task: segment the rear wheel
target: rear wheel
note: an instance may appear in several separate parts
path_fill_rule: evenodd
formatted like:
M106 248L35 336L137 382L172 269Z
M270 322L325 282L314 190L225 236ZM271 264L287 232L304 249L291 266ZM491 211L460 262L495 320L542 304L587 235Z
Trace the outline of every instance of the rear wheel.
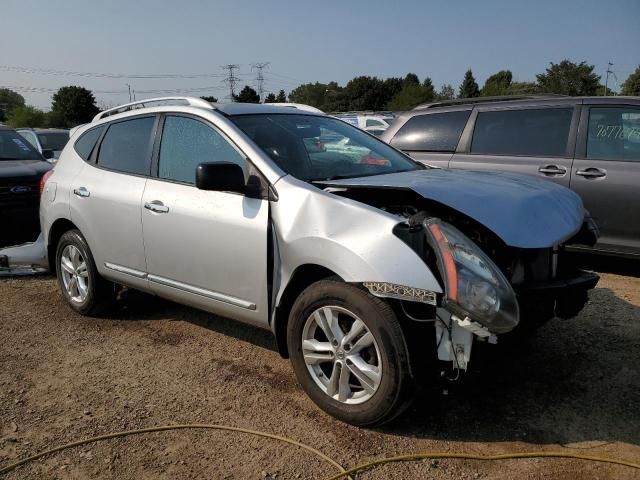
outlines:
M113 284L103 279L97 271L93 257L84 237L78 230L70 230L62 235L58 243L56 251L56 267L58 282L68 304L76 311L84 315L95 315L105 310L113 298Z
M354 286L337 281L323 280L308 287L295 302L291 312L288 327L288 339L289 351L294 370L304 390L319 407L336 418L355 425L368 426L378 425L392 420L409 405L412 395L412 383L409 372L409 360L402 330L394 313L387 303Z

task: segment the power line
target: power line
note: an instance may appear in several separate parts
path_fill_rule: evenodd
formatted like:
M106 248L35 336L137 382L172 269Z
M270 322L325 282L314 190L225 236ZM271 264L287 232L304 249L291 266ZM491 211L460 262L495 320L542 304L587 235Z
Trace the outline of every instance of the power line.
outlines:
M228 84L229 88L229 101L232 102L235 100L235 86L239 79L235 74L235 70L239 68L239 65L235 64L228 64L221 67L225 70L228 70L228 74L224 82Z
M257 81L258 94L261 103L263 101L264 83L263 69L267 67L271 62L262 62L258 63L252 65L252 71L254 68L257 70L256 83Z
M219 90L226 87L214 86L207 86L205 87L169 89L159 89L137 90L127 90L91 90L92 93L99 94L113 94L126 95L130 93L132 99L134 94L157 94L190 93L198 93L207 92L213 90ZM56 93L60 88L35 87L23 86L11 86L1 85L0 88L5 88L19 92L34 93Z
M173 74L169 73L155 74L132 74L116 73L94 72L86 72L46 69L34 67L24 67L18 66L0 65L0 71L30 74L85 77L124 79L157 79L204 78L221 77L225 75L216 73Z

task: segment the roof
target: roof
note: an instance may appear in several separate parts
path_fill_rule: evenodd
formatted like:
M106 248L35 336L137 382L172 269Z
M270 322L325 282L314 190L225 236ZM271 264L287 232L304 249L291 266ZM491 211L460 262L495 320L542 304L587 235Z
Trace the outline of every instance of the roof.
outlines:
M17 128L16 130L18 131L23 130L27 130L32 131L36 133L63 133L67 134L69 133L69 129L54 128L32 128L28 127L30 128Z
M291 114L316 115L319 113L288 106L278 106L266 104L240 103L217 104L213 104L215 109L226 115L232 116L236 115L273 113L278 114Z

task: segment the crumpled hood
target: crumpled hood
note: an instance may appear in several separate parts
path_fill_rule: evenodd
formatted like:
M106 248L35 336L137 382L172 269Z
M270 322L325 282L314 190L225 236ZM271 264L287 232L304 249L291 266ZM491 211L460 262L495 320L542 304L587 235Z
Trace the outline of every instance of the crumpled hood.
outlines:
M412 190L423 197L446 205L474 219L492 231L509 246L523 248L549 248L572 237L581 228L585 213L581 198L572 190L542 179L510 173L439 169L427 169L407 172L322 182L325 186L364 188L395 188Z

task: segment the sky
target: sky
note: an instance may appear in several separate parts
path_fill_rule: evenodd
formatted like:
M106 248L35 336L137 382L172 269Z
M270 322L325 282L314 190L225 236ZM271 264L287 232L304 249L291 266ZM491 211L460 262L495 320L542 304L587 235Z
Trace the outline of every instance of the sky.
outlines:
M256 87L254 63L270 62L264 70L264 93L284 89L287 93L301 83L337 81L341 86L356 75L370 75L384 78L414 72L422 79L428 75L437 88L448 82L457 88L469 67L481 86L486 77L502 69L510 69L516 81L534 80L550 63L566 59L593 64L597 73L604 76L608 62L614 62L610 83L615 89L640 63L640 0L508 0L388 1L336 0L309 1L261 0L170 0L0 0L0 87L19 87L28 104L49 110L52 90L67 85L79 85L93 90L100 106L112 106L129 101L128 84L135 90L137 99L159 96L150 90L189 90L192 95L213 95L222 99L229 94L222 65L238 64L239 88L247 84ZM112 78L89 76L52 75L50 71L129 75L172 74L186 75L208 74L197 78Z

